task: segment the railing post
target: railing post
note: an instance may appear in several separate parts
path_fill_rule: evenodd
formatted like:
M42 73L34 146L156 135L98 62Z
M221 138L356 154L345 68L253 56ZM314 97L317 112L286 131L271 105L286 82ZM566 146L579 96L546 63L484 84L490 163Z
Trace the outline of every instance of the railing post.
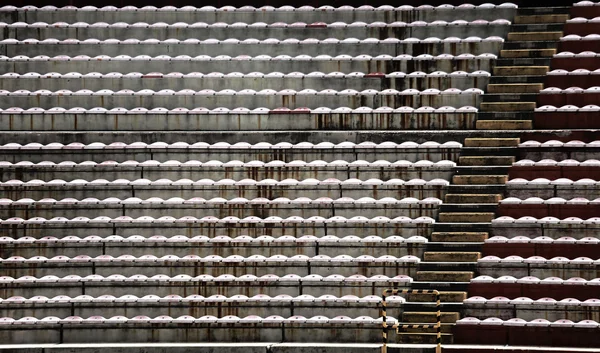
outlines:
M386 300L388 293L392 295L401 293L406 294L435 294L436 312L436 323L434 327L436 328L436 346L435 353L442 353L442 343L441 320L441 297L438 290L410 290L386 289L382 292L382 300L380 310L380 314L382 318L382 346L381 353L387 353L388 334L387 315L387 304ZM425 328L431 327L428 325L412 325L412 328L419 328L422 326ZM399 329L400 325L394 325L397 334Z

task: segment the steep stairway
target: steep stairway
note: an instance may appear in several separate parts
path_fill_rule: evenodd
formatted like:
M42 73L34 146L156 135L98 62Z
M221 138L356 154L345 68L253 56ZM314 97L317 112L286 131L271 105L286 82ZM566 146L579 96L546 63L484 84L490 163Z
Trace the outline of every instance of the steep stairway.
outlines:
M472 136L465 139L461 156L436 224L435 230L419 267L415 285L443 291L443 302L462 302L467 296L467 284L477 273L477 261L481 256L482 243L489 237L488 230L499 203L503 197L508 176L508 169L515 162L518 150L520 130L533 129L532 119L539 91L543 89L544 76L550 69L550 61L556 50L564 24L569 17L569 7L549 8L520 8L517 13L481 104L475 129L487 132L485 137ZM488 137L495 132L501 133L501 137ZM506 133L514 129L514 134Z

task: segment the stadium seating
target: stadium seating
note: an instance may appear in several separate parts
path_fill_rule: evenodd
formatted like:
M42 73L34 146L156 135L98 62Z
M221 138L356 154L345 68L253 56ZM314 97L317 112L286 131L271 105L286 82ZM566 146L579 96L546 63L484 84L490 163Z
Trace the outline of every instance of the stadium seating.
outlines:
M531 2L426 4L410 0L403 4L214 4L147 3L91 4L75 1L69 5L33 3L0 6L0 349L58 351L90 342L99 351L146 353L184 347L204 352L312 352L317 345L324 351L396 351L473 353L557 351L598 347L600 264L600 141L597 134L600 106L600 4L587 1L542 7Z

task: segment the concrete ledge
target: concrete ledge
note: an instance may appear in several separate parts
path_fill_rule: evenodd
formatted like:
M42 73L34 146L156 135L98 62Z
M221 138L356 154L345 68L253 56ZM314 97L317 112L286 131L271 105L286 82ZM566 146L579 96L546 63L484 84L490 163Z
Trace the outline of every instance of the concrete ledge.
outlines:
M445 203L498 203L502 198L502 194L446 194L445 199Z
M559 40L563 35L563 31L555 31L553 32L516 32L508 33L507 38L510 41L544 41Z
M423 257L424 261L431 262L475 262L481 257L481 253L477 252L467 252L451 251L446 252L425 252Z
M492 185L505 184L508 180L508 175L454 175L453 178L453 184L464 185L485 185L494 184Z
M434 242L484 242L488 237L488 233L484 232L433 232L430 239Z
M487 89L488 93L538 93L545 86L541 83L531 83L529 84L488 84Z
M545 75L549 70L549 66L498 66L493 69L494 75L501 76L524 76L541 75Z
M567 14L543 14L541 15L516 16L515 17L513 22L516 24L537 24L558 23L564 23L571 17Z
M511 166L515 161L515 156L460 156L459 159L459 165L466 166L474 166L493 165L498 166L502 165L506 165Z
M529 130L533 128L533 124L531 120L480 120L476 122L476 128L479 130Z
M420 281L435 282L469 282L473 277L475 273L468 271L463 272L459 271L418 271L416 279Z
M531 58L548 57L552 57L558 51L555 49L515 49L513 50L501 50L500 55L503 58Z
M526 111L533 111L536 107L536 102L486 102L480 104L481 111L494 111L505 112Z
M495 216L495 214L490 212L444 212L439 214L439 221L446 223L446 222L453 223L483 223L490 222Z

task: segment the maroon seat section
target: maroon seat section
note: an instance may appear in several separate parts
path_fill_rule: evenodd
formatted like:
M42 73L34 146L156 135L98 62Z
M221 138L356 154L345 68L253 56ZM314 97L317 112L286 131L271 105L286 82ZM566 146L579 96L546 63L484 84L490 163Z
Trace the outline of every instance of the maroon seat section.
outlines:
M526 327L518 326L514 327L504 326L470 325L456 325L453 330L454 336L454 343L459 344L477 344L488 345L492 344L501 345L566 347L597 348L600 340L597 329L592 329L569 327Z
M552 59L551 64L551 69L562 69L566 70L571 71L578 69L596 70L596 69L600 68L600 57L558 57Z
M600 114L597 112L583 112L580 111L576 112L534 112L533 123L536 129L600 129Z
M599 30L598 29L598 23L591 23L587 22L585 23L565 23L563 30L564 35L577 34L575 35L583 36L591 34L598 34ZM582 17L590 18L588 14L585 16L579 16Z
M549 259L554 257L561 256L571 259L582 257L596 258L600 256L600 244L592 244L538 243L484 243L482 251L483 256L497 256L503 258L515 255L525 258L533 256L540 256Z
M525 216L531 216L539 219L550 216L562 219L570 217L577 217L583 219L587 219L600 216L600 205L592 204L585 205L569 204L500 204L497 210L497 216L507 216L515 218L519 218Z
M545 83L545 87L555 87L559 88L564 89L571 87L589 88L595 86L600 86L600 75L547 75Z
M599 294L600 290L599 286L588 285L541 284L515 283L470 283L468 287L469 296L481 296L487 298L492 298L500 295L509 298L528 297L534 300L547 297L556 299L573 298L583 301L592 298L597 298Z
M571 8L570 15L571 18L579 17L590 18L590 19L596 17L600 16L600 6L575 6ZM574 1L572 2L576 2L578 1Z
M600 180L600 167L594 166L513 166L509 168L509 179L522 178L527 180L531 180L542 177L552 180L563 178L567 178L573 180L588 178L596 180Z
M560 107L566 105L574 105L580 107L588 105L597 105L600 100L600 93L560 93L556 94L538 94L538 106L549 105Z
M566 51L575 53L579 53L585 51L600 52L600 40L575 40L573 41L562 41L558 43L557 52L564 52Z

